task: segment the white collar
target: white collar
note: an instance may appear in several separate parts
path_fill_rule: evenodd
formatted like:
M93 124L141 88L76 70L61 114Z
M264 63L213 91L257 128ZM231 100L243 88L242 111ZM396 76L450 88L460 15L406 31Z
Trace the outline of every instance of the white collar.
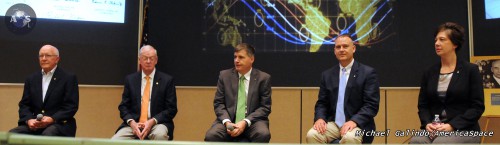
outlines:
M245 79L248 80L249 80L251 73L253 68L252 68L245 74L244 75ZM238 72L239 79L241 76L243 75Z
M41 71L42 75L53 74L54 74L56 67L57 69L57 64L53 69L46 74L43 69Z
M156 69L156 67L149 76L150 78L154 78ZM143 72L145 71L141 71L142 76L141 79L144 79L146 76L147 75Z

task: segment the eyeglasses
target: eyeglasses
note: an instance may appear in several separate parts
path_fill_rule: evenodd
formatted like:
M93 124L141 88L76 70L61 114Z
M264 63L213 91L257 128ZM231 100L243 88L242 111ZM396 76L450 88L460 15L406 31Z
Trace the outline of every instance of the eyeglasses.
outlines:
M42 54L43 55L39 55L40 60L42 58L52 58L57 56L58 55L54 55Z
M140 56L140 60L145 61L149 60L152 61L156 60L158 58L156 56L148 57L144 56Z

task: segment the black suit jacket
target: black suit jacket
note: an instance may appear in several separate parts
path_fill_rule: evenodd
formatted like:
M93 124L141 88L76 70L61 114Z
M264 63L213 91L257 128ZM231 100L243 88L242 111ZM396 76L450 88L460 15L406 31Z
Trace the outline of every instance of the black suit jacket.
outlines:
M246 119L250 120L253 123L259 121L264 121L268 123L268 117L271 112L271 96L272 92L271 87L271 77L270 75L255 68L253 68L251 74L247 96L247 104ZM238 87L239 79L238 72L234 68L221 71L220 73L214 100L214 110L217 118L214 123L221 123L225 119L229 119L235 123L237 101L238 95Z
M18 125L26 125L27 120L36 118L37 114L42 114L45 116L49 116L53 118L55 122L55 126L66 136L75 136L76 132L76 123L74 116L78 110L79 100L79 91L77 77L73 74L65 71L61 68L57 67L53 75L46 93L45 102L42 101L42 72L37 72L29 76L25 81L23 95L21 100L19 103L19 118Z
M154 77L151 95L150 104L150 111L151 117L156 119L158 124L164 124L168 129L169 140L173 140L173 134L174 126L173 119L177 113L177 108L176 91L173 79L170 75L161 72L156 70ZM119 127L117 131L122 128L128 126L127 120L132 119L138 122L140 117L141 109L141 100L142 96L141 91L142 72L137 72L127 76L125 80L124 91L122 95L122 100L118 108L120 112L120 117L122 118L123 122Z
M442 110L446 108L447 120L445 123L449 123L455 130L474 130L479 131L480 127L478 121L485 109L484 102L484 95L482 83L482 79L479 72L478 66L467 62L458 60L452 78L446 93L446 98L444 102L441 102L438 97L437 88L441 65L441 63L434 65L424 73L421 84L418 107L421 124L421 129L425 129L425 126L433 120L435 114L441 114Z
M379 83L377 79L377 75L374 69L370 67L354 61L346 87L344 103L344 109L346 121L354 121L361 130L375 130L374 118L378 112L380 96L379 89ZM315 106L315 116L314 120L323 119L326 121L334 121L336 113L336 106L338 98L339 80L339 76L340 68L338 64L322 73L322 77L318 99Z
M496 88L500 88L500 84L494 79L494 76L492 76L492 79L491 77L490 82L494 83L493 84L493 86L491 87Z

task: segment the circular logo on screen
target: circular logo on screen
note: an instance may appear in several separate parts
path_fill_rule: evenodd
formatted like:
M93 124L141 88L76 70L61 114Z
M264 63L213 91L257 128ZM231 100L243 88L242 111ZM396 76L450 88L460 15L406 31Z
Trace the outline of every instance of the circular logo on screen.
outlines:
M10 7L7 11L5 15L5 23L8 29L12 32L16 34L26 34L28 33L35 27L36 23L36 15L33 9L28 5L20 3L19 3Z

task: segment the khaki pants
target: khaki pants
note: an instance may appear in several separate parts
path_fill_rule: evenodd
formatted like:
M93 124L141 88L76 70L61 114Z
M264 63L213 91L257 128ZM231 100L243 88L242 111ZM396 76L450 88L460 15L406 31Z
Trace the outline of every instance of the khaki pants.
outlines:
M343 136L340 135L340 129L335 123L331 121L332 122L328 122L326 126L327 126L326 132L324 134L320 134L317 130L314 129L314 127L309 130L306 137L306 142L308 143L321 144L329 143L333 141L334 140L340 139L339 143L344 144L361 144L362 142L362 137L364 136L357 136L355 135L356 131L361 130L359 127L357 127L348 132Z
M162 124L156 124L158 125L154 125L151 130L149 135L147 137L148 139L153 140L168 140L169 137L167 133L168 133L168 130L166 126ZM133 134L133 131L131 127L122 127L112 138L112 139L129 140L133 139L137 139L137 136Z

